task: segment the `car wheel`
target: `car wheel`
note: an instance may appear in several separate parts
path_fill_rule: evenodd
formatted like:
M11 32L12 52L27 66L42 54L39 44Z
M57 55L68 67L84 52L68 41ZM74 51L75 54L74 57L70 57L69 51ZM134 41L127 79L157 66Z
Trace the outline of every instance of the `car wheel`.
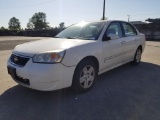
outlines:
M134 59L132 62L133 65L138 65L139 64L141 60L142 50L139 48L138 48L135 54Z
M96 66L94 62L90 60L85 60L81 62L80 62L77 67L74 74L73 78L73 82L72 87L73 88L75 92L86 92L90 89L91 89L95 82L95 80L97 77L97 72L98 74Z

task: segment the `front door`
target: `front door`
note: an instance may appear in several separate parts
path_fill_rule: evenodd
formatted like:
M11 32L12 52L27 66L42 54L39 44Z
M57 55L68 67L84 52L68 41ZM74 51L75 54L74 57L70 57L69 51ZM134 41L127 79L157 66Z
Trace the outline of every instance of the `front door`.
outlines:
M103 46L102 44L103 48L103 70L119 64L123 62L124 60L125 43L125 41L123 40L123 36L120 24L118 23L120 22L114 22L110 24L105 33L105 35L109 36L107 35L111 34L115 34L119 36L119 39L117 39L106 41L104 41L102 42Z

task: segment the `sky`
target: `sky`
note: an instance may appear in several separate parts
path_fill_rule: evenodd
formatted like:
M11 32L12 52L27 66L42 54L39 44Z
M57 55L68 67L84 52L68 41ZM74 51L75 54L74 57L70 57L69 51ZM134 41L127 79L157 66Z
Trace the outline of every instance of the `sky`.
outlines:
M8 29L8 23L10 19L10 18L15 17L19 19L21 24L21 28L26 28L26 26L29 20L33 15L33 14L38 12L42 12L46 13L47 17L47 22L49 22L51 27L55 27L59 26L59 23L64 22L65 22L65 26L69 26L76 23L83 21L96 21L101 19L103 14L103 1L105 0L0 0L0 27L3 26ZM123 20L127 21L128 20L128 16L126 15L130 15L130 21L145 21L145 19L150 18L160 18L160 0L110 0L106 0L106 5L105 16L110 20Z

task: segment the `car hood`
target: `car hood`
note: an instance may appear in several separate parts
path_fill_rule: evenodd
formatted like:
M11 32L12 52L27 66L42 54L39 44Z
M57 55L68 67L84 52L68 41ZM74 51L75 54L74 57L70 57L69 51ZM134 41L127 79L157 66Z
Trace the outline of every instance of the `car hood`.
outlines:
M16 54L32 57L35 55L35 54L44 52L49 51L57 51L66 50L71 48L77 46L90 43L92 42L96 42L93 40L88 40L72 39L65 39L55 38L51 38L49 39L45 39L38 41L30 42L16 46L16 47L13 52Z

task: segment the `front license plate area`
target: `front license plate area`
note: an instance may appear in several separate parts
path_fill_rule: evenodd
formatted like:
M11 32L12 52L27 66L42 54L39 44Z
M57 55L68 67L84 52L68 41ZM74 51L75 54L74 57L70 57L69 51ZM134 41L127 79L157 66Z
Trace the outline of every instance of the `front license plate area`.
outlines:
M25 79L21 77L17 76L16 72L16 68L8 66L7 68L8 70L8 74L10 74L13 79L18 82L22 83L26 85L30 85L30 83L29 79Z
M16 77L16 69L12 67L8 66L7 69L8 67L8 75L9 73L14 80Z

